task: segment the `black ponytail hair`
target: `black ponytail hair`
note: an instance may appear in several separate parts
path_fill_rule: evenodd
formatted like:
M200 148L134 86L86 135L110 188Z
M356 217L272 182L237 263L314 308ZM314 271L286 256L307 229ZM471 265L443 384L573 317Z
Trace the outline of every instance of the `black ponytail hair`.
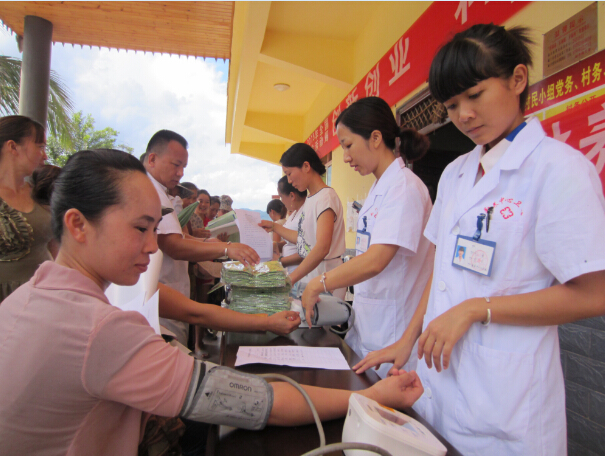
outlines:
M455 35L453 39L442 47L437 53L432 62L429 74L429 87L432 94L438 101L442 103L476 85L482 81L493 77L500 78L509 78L513 73L516 66L522 64L528 67L532 66L532 57L530 47L533 43L529 36L530 30L524 27L514 27L507 30L503 27L492 24L477 24L466 30ZM524 110L529 90L529 81L520 97L520 110Z
M57 166L48 164L40 166L34 170L31 177L32 186L31 197L39 204L47 206L50 205L50 200L54 184L56 180L61 172L61 168Z
M293 167L302 168L304 162L308 162L311 168L320 175L325 174L326 169L320 158L312 147L305 143L296 143L289 148L282 156L279 163L286 167Z
M52 231L55 239L60 243L63 232L63 219L66 212L72 208L79 210L89 221L96 222L100 220L107 208L122 203L121 182L133 172L146 173L142 164L137 158L122 151L109 149L81 150L70 157L55 182L51 198L51 221Z
M406 158L408 162L416 161L423 157L426 154L430 147L430 141L428 137L411 128L403 128L399 134L400 142L399 150L401 155Z
M427 151L430 145L430 140L425 136L412 129L407 128L401 129L398 125L391 109L386 101L378 97L366 97L358 100L350 105L340 114L335 123L336 127L341 123L354 133L362 137L366 140L369 140L373 131L380 131L386 147L395 152L396 147L396 138L400 139L399 153L410 162L420 159Z

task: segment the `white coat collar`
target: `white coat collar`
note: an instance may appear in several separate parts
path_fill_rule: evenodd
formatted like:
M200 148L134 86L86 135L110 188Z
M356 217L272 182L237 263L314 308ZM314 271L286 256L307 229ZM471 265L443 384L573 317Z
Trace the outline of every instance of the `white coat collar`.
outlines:
M393 178L401 169L405 168L405 165L401 157L397 157L387 168L379 179L374 182L367 195L373 197L385 194L388 189ZM364 206L359 215L360 217L373 207L372 202L366 199Z
M504 154L512 142L505 139L503 139L495 146L486 152L481 154L480 162L485 174L489 173ZM485 149L485 146L482 147Z
M538 118L534 117L527 121L527 126L520 131L511 144L508 151L504 155L497 166L502 170L511 170L518 169L528 156L535 150L538 145L546 136L544 131ZM522 143L522 147L518 146Z
M371 193L373 189L380 194L384 193L387 190L392 179L399 171L401 169L406 167L401 157L397 157L387 168L383 173L380 179L376 180L370 190Z
M505 153L490 171L475 185L475 181L483 146L477 146L465 158L458 175L459 183L456 197L458 202L454 211L451 229L465 213L477 204L481 199L498 185L500 179L501 171L507 171L518 169L525 160L544 138L545 134L538 119L533 118L527 122L527 126L519 132Z

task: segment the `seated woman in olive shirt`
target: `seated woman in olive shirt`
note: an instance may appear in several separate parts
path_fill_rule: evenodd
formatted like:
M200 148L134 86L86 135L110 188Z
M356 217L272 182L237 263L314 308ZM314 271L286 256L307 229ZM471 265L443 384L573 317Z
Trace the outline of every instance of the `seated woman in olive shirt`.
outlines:
M47 157L45 153L45 131L41 125L27 117L14 115L0 118L0 303L22 284L28 281L42 262L52 259L49 249L49 242L52 237L50 225L50 215L47 208L32 198L32 188L28 179L37 167L43 164Z

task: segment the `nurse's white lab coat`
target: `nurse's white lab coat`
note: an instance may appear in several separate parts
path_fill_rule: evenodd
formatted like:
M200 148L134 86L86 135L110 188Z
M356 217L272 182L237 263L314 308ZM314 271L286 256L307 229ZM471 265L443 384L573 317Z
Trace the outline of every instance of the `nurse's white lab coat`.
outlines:
M424 322L424 330L430 321L468 298L519 294L543 289L557 282L563 283L582 274L605 269L605 205L601 184L594 166L579 152L560 142L547 137L537 119L532 119L518 134L506 152L490 171L475 185L481 147L457 159L446 168L440 180L437 199L424 235L437 245L431 292ZM563 455L567 453L564 385L560 359L557 326L528 327L493 324L485 327L476 322L457 343L453 350L449 369L438 373L419 360L418 371L426 392L413 407L464 455ZM457 233L472 237L476 229L477 216L494 206L489 232L484 227L481 239L497 242L491 278L452 267Z
M398 340L408 325L416 309L433 267L434 248L422 234L430 215L432 205L426 186L413 172L406 168L401 158L397 158L373 185L359 214L358 230L364 229L363 218L367 217L367 231L371 234L370 245L381 244L398 245L399 249L389 264L380 274L355 286L353 307L356 314L354 325L344 340L362 359L371 351L382 349ZM403 369L415 371L417 358L412 356ZM383 364L377 373L384 378L392 364Z

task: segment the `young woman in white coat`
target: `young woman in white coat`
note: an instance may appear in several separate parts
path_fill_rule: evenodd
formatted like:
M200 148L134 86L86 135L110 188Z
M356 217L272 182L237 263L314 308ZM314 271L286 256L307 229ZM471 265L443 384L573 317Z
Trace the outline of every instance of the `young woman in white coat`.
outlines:
M300 281L304 288L310 279L333 269L343 263L341 258L345 251L345 233L343 207L334 189L325 184L322 177L326 169L315 151L306 143L297 143L292 146L282 155L280 162L289 182L300 192L308 191L308 195L302 208L297 230L290 230L274 222L262 221L259 225L268 231L272 231L291 243L296 242L298 254L303 260L289 275L293 284ZM334 291L335 295L344 299L346 288L341 288ZM291 264L285 262L284 267Z
M437 247L433 275L410 326L396 344L367 356L356 368L361 371L380 363L394 361L393 375L411 354L413 345L418 339L418 372L426 391L414 408L464 455L565 455L567 450L564 383L561 367L557 325L605 314L605 200L595 167L579 151L546 136L537 118L524 121L523 110L528 92L528 67L531 62L527 29L489 25L477 25L457 35L436 54L431 67L429 83L432 94L444 104L454 125L478 145L474 150L451 163L441 177L437 197L425 234ZM495 242L494 256L484 255L483 264L491 265L491 275L470 260L473 250ZM466 246L467 270L453 263L458 246Z
M343 150L343 160L363 176L371 174L376 178L359 213L356 242L356 256L337 268L311 280L304 292L302 302L307 314L311 313L320 293L332 289L355 285L354 306L356 319L345 340L358 355L363 357L371 351L386 347L400 338L413 316L433 267L434 249L423 235L432 207L427 187L404 163L404 158L410 162L421 158L429 148L429 138L410 129L400 129L388 104L379 97L369 97L358 100L343 111L336 121L336 132ZM403 367L407 370L415 370L417 360L413 358ZM384 364L377 373L385 377L391 365ZM395 155L396 137L400 139L399 156Z

